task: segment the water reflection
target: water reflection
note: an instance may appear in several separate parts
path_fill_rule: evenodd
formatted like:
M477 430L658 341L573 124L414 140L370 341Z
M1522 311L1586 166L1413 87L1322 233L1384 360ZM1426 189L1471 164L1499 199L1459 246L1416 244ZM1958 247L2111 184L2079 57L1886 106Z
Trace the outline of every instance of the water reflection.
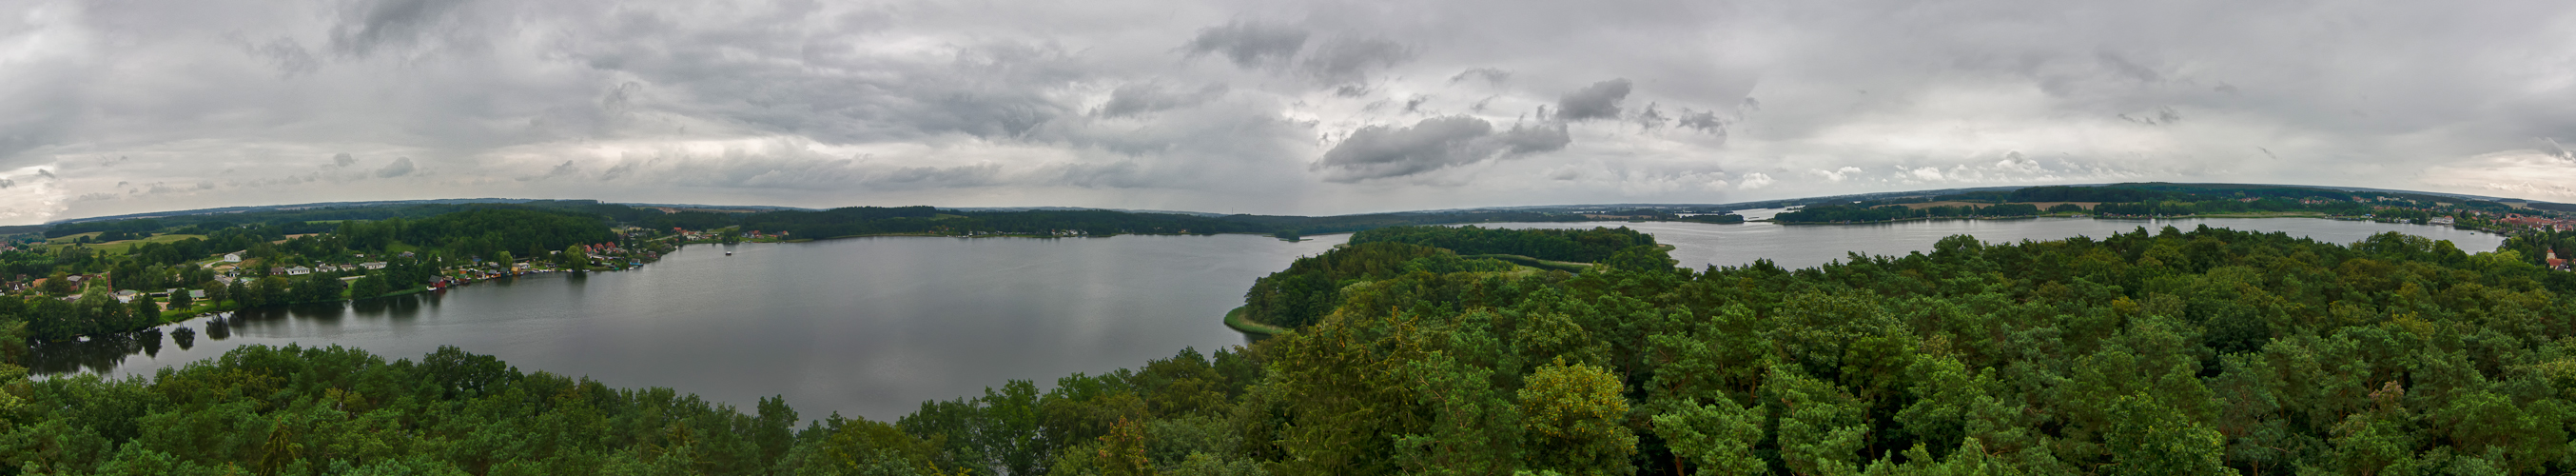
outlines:
M149 349L157 355L161 335L158 331L140 332L91 337L81 341L65 342L42 342L30 344L29 371L40 375L79 372L108 373L114 370L130 356L147 351L146 339L150 340Z

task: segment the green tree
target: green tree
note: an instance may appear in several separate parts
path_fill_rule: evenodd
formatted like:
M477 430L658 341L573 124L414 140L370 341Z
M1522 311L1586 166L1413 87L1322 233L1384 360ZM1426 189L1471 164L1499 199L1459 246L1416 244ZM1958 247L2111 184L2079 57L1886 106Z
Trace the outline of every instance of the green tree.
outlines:
M578 272L588 270L590 265L590 258L585 250L580 245L574 245L566 248L561 254L562 265L567 269Z
M351 282L349 288L349 294L352 299L361 299L377 297L390 292L385 282L386 278L376 275L369 275Z
M1636 453L1637 437L1623 423L1629 410L1618 377L1604 368L1583 364L1568 365L1561 358L1536 370L1528 377L1527 386L1518 391L1519 406L1524 415L1524 425L1533 438L1531 465L1573 475L1628 474L1634 471L1628 458Z
M158 325L161 321L162 308L160 304L146 294L137 294L130 303L133 308L126 326L127 329L138 329Z
M1598 266L1613 270L1640 272L1660 271L1667 272L1674 270L1679 261L1670 258L1668 252L1655 245L1640 245L1623 249L1598 263Z
M74 288L74 284L68 279L69 275L62 271L55 271L46 278L46 282L42 286L42 291L46 294L56 296L62 296L70 294Z
M1745 408L1730 399L1719 398L1706 405L1682 403L1675 408L1652 417L1653 429L1658 436L1664 439L1674 457L1687 461L1698 469L1695 474L1711 476L1765 474L1770 468L1752 449L1764 436L1762 424L1768 409L1763 407Z
M254 295L250 290L246 279L237 279L227 285L223 286L224 291L220 294L226 299L233 300L237 307L252 307L257 305L250 302ZM216 295L210 288L210 299Z

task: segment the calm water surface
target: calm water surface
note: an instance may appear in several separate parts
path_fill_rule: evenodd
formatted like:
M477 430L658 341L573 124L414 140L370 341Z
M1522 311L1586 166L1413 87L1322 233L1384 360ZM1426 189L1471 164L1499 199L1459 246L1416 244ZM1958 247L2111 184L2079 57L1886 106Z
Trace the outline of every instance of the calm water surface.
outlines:
M343 345L394 358L416 358L445 344L498 357L522 369L590 377L618 387L662 386L747 408L761 396L781 395L811 418L835 412L884 420L907 414L924 401L972 395L1010 379L1032 379L1048 387L1056 377L1133 367L1191 346L1207 352L1246 340L1220 323L1255 278L1283 269L1298 256L1319 254L1348 237L1336 234L1294 244L1256 235L1042 239L862 238L795 244L744 244L727 257L717 245L694 246L638 271L529 277L453 289L446 293L246 313L221 326L202 320L182 323L201 332L189 349L160 334L37 349L38 373L93 372L113 376L146 375L248 344ZM1686 266L1741 265L1763 257L1794 269L1844 259L1847 252L1889 255L1925 250L1942 237L1965 233L1990 242L2105 236L2143 226L2209 226L2289 233L2344 244L2387 230L2452 241L2466 252L2493 251L2502 237L2436 227L2309 219L2235 219L2145 220L2030 219L1821 226L1671 223L1516 223L1483 226L1514 228L1626 226L1653 234Z
M37 356L38 372L93 371L116 376L140 374L213 356L243 344L343 345L394 358L416 359L444 344L497 357L523 370L589 377L619 387L662 386L747 408L759 398L778 394L812 418L835 412L887 420L909 413L922 401L978 394L1009 379L1032 379L1049 388L1057 376L1129 368L1192 346L1206 353L1247 340L1220 322L1257 277L1285 268L1297 256L1320 254L1348 235L1291 243L1264 236L1126 236L1080 239L886 237L785 244L742 244L728 257L715 245L692 246L640 270L579 275L551 274L475 284L440 294L247 313L220 327L201 320L183 323L200 331L192 349L180 349L174 339L146 334L143 342L103 342L80 349L48 349Z

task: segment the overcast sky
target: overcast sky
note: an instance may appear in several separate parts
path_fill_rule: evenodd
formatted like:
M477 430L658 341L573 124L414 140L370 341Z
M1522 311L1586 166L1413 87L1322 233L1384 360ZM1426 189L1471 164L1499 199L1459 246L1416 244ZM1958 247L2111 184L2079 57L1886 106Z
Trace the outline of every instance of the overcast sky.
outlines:
M231 1L6 1L0 23L0 224L190 208L353 200L495 197L824 207L853 205L1080 206L1281 214L1326 214L1480 206L1625 202L1705 203L1927 188L2161 180L2369 186L2576 201L2576 5L2557 1L1749 1L1067 2Z

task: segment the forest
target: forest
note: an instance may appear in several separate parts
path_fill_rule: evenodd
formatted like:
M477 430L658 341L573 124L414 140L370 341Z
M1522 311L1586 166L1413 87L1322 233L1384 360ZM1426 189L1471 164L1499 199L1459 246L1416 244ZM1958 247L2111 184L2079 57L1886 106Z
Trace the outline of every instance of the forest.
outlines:
M1129 370L1000 384L979 395L932 402L890 423L835 416L809 422L780 400L740 410L662 389L619 390L444 348L415 362L335 349L249 347L146 379L113 381L83 376L0 384L0 467L31 473L170 474L1395 474L2555 474L2576 470L2569 432L2576 413L2576 309L2562 296L2572 285L2506 251L2469 255L2446 243L2390 233L2348 245L2227 229L2167 229L2043 242L1989 243L1953 236L1926 253L1868 257L1792 271L1769 265L1680 269L1653 247L1630 246L1580 273L1532 270L1395 240L1367 243L1316 256L1352 277L1332 310L1293 333L1207 354L1191 350Z
M1488 229L1471 226L1409 226L1372 229L1353 234L1347 246L1316 256L1297 259L1286 269L1256 280L1246 296L1245 317L1252 322L1294 329L1310 324L1343 304L1342 290L1354 283L1387 279L1416 272L1447 274L1466 271L1492 272L1511 271L1515 266L1486 255L1513 255L1544 260L1592 264L1635 246L1660 255L1652 236L1624 228L1595 228L1587 230L1530 230Z
M73 376L31 381L15 366L0 371L0 473L21 474L1655 474L2558 474L2576 471L2576 304L2563 297L2576 283L2519 255L2538 240L2472 255L2444 242L2387 232L2350 245L2223 229L2143 229L2097 238L1988 244L1960 235L1908 256L1864 256L1796 271L1761 262L1739 267L1680 268L1645 236L1628 230L1506 231L1443 227L1391 230L1295 264L1276 276L1329 278L1330 296L1299 299L1295 332L1209 353L1190 350L1128 370L1002 383L979 395L929 403L889 423L835 415L810 421L776 398L742 410L664 389L621 390L450 349L399 361L343 349L252 346L140 380ZM1550 250L1542 259L1575 259L1577 252L1528 244L1634 236L1577 274L1467 257L1476 252ZM21 359L27 324L0 312L0 358Z
M445 262L463 263L479 257L506 257L515 252L539 257L580 244L611 242L618 238L598 215L517 205L476 205L422 218L331 222L329 231L287 238L284 227L261 223L236 225L200 222L179 230L119 225L101 233L201 232L205 237L137 244L116 254L81 246L65 246L46 252L0 252L0 265L13 275L43 277L42 284L14 295L0 295L0 319L26 323L23 337L47 341L142 330L201 309L232 309L374 297L427 285ZM278 267L380 261L381 269L352 269L293 275L271 273ZM213 255L236 252L254 266L217 273L222 262L209 262ZM176 289L161 301L147 294ZM203 302L191 298L187 290L203 290ZM152 222L152 226L171 226L150 219L108 223ZM121 300L113 294L121 291L135 292ZM73 275L92 278L75 283Z
M2035 216L2043 212L2034 205L2021 203L2007 203L1981 206L1970 205L1934 206L1917 209L1899 205L1884 205L1872 207L1853 205L1814 205L1776 214L1772 221L1785 224L1877 222L1929 218L1991 218ZM2073 210L2052 210L2049 212L2081 211L2080 207Z
M2085 213L2086 207L2063 203L2042 211L2029 202L2081 202L2098 203L2088 210L2097 215L2131 217L2274 212L2312 212L2341 216L2379 215L2381 219L2424 220L2435 214L2421 209L2450 207L2491 212L2509 212L2511 208L2498 202L2459 199L2409 193L2357 192L2299 187L2199 184L2131 183L2099 186L2044 186L2023 188L2007 192L1990 191L1936 196L1811 205L1776 215L1775 223L1861 223L1918 219L2023 217L2051 213ZM1970 204L1913 208L1901 204L1956 200Z

